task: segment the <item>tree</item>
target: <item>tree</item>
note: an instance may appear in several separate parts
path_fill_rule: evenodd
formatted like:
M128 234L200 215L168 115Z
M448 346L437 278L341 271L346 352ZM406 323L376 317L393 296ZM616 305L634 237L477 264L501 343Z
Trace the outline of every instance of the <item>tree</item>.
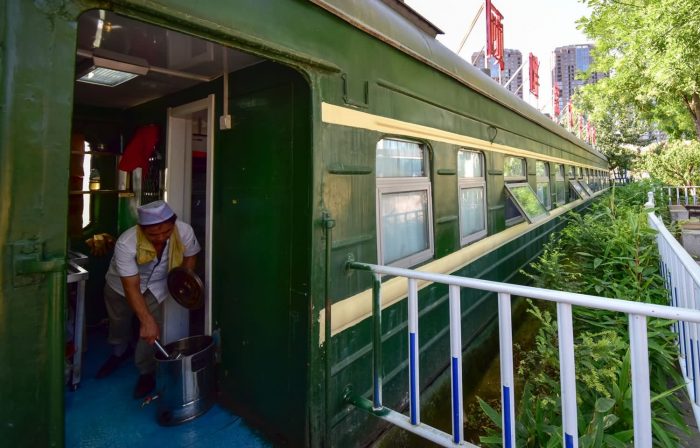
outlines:
M681 141L678 140L659 145L655 148L648 151L641 156L638 165L639 168L648 172L652 178L657 179L667 185L678 185L687 186L700 185L700 142L696 141Z
M581 0L592 9L591 17L579 19L579 27L596 42L589 72L609 72L610 77L586 86L579 90L586 99L578 104L588 113L590 119L597 123L610 115L615 122L618 111L632 109L639 118L657 126L675 138L692 137L700 140L700 39L700 1L694 0Z

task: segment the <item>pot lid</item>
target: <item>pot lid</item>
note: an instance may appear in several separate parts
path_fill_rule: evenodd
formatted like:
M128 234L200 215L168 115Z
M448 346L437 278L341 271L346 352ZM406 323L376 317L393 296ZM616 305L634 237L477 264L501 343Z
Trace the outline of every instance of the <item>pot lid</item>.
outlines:
M176 267L169 272L167 280L168 289L172 297L182 306L188 309L193 310L201 308L203 304L204 289L202 281L198 275L193 271L184 267Z

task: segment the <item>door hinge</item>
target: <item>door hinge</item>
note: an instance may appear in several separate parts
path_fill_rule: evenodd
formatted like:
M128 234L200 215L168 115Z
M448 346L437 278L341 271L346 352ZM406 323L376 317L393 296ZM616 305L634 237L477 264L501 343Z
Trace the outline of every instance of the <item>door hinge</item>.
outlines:
M11 243L12 253L13 279L13 286L18 287L36 284L42 281L45 273L58 272L64 269L66 264L65 259L60 258L44 259L44 241L38 240L22 240Z

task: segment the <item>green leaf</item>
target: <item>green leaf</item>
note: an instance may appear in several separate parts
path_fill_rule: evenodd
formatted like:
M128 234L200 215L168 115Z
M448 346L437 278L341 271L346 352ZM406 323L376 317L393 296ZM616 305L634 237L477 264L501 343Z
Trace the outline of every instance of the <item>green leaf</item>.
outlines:
M615 405L615 401L613 399L607 398L601 398L596 401L595 406L595 411L599 413L605 413L609 411Z

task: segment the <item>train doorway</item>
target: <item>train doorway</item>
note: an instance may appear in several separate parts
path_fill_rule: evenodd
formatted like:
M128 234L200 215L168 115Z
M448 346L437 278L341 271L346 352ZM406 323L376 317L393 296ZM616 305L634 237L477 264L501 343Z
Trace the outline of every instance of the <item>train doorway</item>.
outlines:
M310 180L310 90L307 82L294 70L261 57L102 10L92 10L79 17L72 131L70 209L68 213L70 250L89 272L84 303L84 330L68 319L72 340L83 337L83 349L66 358L66 369L82 369L82 378L65 397L65 446L113 444L131 446L149 441L179 445L200 435L250 446L263 446L238 416L245 415L296 442L303 440L306 414L293 406L304 406L308 339ZM152 395L137 403L131 396L137 373L130 358L105 378L96 379L96 373L110 353L103 296L104 278L112 256L110 243L135 223L135 207L159 199L166 199L181 219L191 224L202 248L197 269L206 286L206 302L200 314L166 311L165 342L194 334L213 334L220 347L217 366L220 401L205 416L164 434L154 418L158 402ZM271 369L261 352L279 351L286 376L264 382L259 372ZM220 127L219 115L230 106L233 126ZM95 70L107 66L132 70L126 75ZM97 251L86 241L106 241ZM73 315L78 313L77 301L70 297ZM262 338L260 328L271 327ZM138 147L135 159L129 150ZM231 82L230 96L225 83Z
M181 218L192 226L203 250L198 254L197 273L204 282L205 290L204 306L201 311L190 312L171 300L166 302L164 312L164 339L166 343L180 339L190 334L211 334L211 268L211 240L212 178L214 151L215 94L212 94L203 99L168 109L167 140L164 198Z

